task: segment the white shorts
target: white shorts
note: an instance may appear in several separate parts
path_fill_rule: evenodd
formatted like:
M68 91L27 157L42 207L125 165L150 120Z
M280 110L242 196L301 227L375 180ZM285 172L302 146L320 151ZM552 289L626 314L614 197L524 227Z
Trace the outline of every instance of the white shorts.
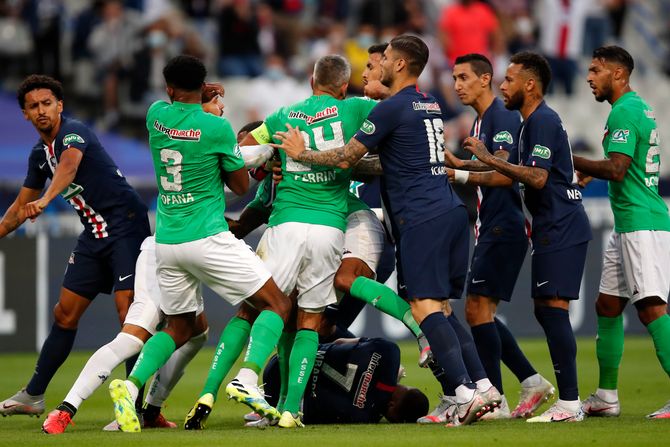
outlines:
M258 291L271 277L270 273L253 251L242 241L234 237L228 230L206 238L179 244L156 244L156 256L158 264L157 275L161 293L160 307L165 314L172 315L198 311L203 305L201 283L205 283L216 293L232 305L236 305Z
M347 219L347 224L346 231L344 235L344 250L343 259L350 258L355 258L360 259L367 264L370 269L375 273L379 263L384 247L385 232L381 223L374 212L370 210L359 210L349 215Z
M337 302L333 283L335 274L340 265L344 238L343 232L337 228L321 225L293 222L289 222L267 228L258 245L257 252L268 268L279 288L288 296L296 287L298 291L298 306L302 309L319 312L327 306Z
M670 232L645 230L625 233L612 232L604 253L603 265L600 285L599 289L601 293L630 299L632 303L644 298L656 296L667 302L670 285Z

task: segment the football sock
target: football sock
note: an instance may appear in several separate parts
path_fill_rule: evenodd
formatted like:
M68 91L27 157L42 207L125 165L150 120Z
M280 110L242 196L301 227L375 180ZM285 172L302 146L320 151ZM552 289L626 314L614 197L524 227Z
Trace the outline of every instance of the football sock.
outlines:
M144 421L155 421L158 417L162 408L159 406L152 405L148 403L143 407L142 413Z
M647 328L654 342L657 357L665 373L670 376L670 315L666 314L648 324Z
M280 377L280 387L277 406L278 411L282 412L288 391L290 368L290 358L292 349L296 336L296 332L283 332L283 333L279 340L277 348Z
M126 359L125 364L126 377L129 377L139 356L139 351L132 356ZM135 407L137 411L141 410L142 406L142 402L144 393L144 385L139 390L135 403Z
M559 391L559 399L566 401L574 401L578 399L578 388L576 362L576 355L577 349L574 334L570 323L568 310L546 306L536 306L534 313L544 331L553 365Z
M349 327L358 316L367 303L363 300L352 297L350 293L346 293L339 302L337 306L337 317L336 321L337 325L345 329L349 328Z
M70 404L66 401L64 401L55 408L58 410L65 411L70 414L71 417L74 417L77 411L77 408Z
M597 328L596 351L599 367L599 383L598 387L602 389L617 390L618 375L619 369L624 349L624 336L623 315L620 315L614 318L602 316L597 317L598 324Z
M417 338L421 335L421 330L419 326L413 318L409 304L389 288L383 284L360 275L353 283L350 291L351 295L369 303L374 307L383 312L403 322Z
M453 312L447 317L447 319L456 334L460 345L462 358L471 381L476 382L487 377L485 370L480 359L473 339L469 331L463 327Z
M614 390L608 389L604 389L598 388L595 393L598 397L605 401L609 403L613 403L618 401L618 392L615 388Z
M258 374L272 352L275 348L283 330L284 324L282 318L274 312L267 310L263 310L259 315L251 328L248 347L242 367L251 369Z
M542 377L540 374L536 373L526 378L526 379L520 382L521 387L525 387L526 388L538 386L542 384Z
M222 333L203 388L200 394L201 397L209 393L213 395L215 400L222 383L231 368L242 352L248 340L251 329L251 325L247 320L234 316L225 327Z
M336 340L342 338L357 338L354 334L347 329L341 326L339 322L338 322L333 333L327 336L320 336L319 343L325 344L326 343L331 343Z
M501 360L517 378L521 382L537 373L520 348L515 338L507 326L501 320L496 317L494 319L501 343Z
M184 373L184 369L200 350L208 339L209 329L191 338L171 355L168 361L157 371L149 388L149 392L146 398L147 403L160 408Z
M110 342L100 348L89 358L72 387L65 398L66 402L76 409L80 406L83 401L92 395L95 390L106 381L109 376L114 369L125 360L140 352L144 343L138 338L132 335L121 332Z
M449 365L444 369L445 375L445 379L450 389L456 389L459 385L468 384L475 388L475 384L472 384L461 355L461 350L457 336L453 328L447 319L441 311L437 311L425 317L420 326L430 344L433 355L439 365ZM452 395L450 392L445 394Z
M482 378L484 379L480 379L475 382L477 389L483 392L486 391L492 387L493 385L489 379L487 378Z
M430 368L432 373L436 380L440 383L443 394L447 396L451 396L455 395L455 388L451 387L450 386L446 379L446 375L444 370L434 359L428 363L428 367Z
M300 329L296 334L290 357L288 391L283 407L284 411L289 411L294 414L298 413L300 409L300 402L302 398L309 380L315 360L318 347L318 335L315 331L306 329Z
M471 332L481 361L486 372L487 376L500 393L503 394L501 368L500 366L502 346L495 322L490 322L471 327Z
M132 383L139 389L146 383L150 376L166 363L170 357L176 350L176 346L175 342L171 336L165 332L161 331L150 338L145 344L140 356L126 382ZM138 393L133 396L137 397Z
M54 323L49 334L43 344L37 362L34 373L26 388L26 392L32 396L38 396L44 394L49 383L61 365L67 358L72 348L75 338L77 329L64 329Z

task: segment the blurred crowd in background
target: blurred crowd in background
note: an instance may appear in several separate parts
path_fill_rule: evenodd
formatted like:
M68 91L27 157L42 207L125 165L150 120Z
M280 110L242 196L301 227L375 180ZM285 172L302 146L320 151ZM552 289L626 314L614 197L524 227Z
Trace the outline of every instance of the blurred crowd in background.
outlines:
M139 138L144 138L144 114L149 103L165 96L161 70L168 58L184 52L205 59L212 80L222 80L226 89L226 114L237 128L247 122L260 119L278 107L301 99L310 94L308 79L315 59L334 52L347 56L353 66L350 94L362 93L361 74L367 61L367 47L402 33L418 34L429 44L431 57L420 82L420 87L436 96L444 108L448 144L454 149L470 129L472 113L461 105L453 92L450 66L457 55L476 52L489 56L493 62L497 81L502 79L509 55L526 48L543 53L551 63L554 78L549 101L562 115L576 151L601 152L598 144L609 107L596 104L584 79L592 50L600 45L616 43L625 47L635 56L634 87L656 107L660 121L669 116L668 102L657 99L668 92L670 21L670 0L263 0L0 0L0 84L11 95L24 75L35 72L49 74L65 82L68 113L96 125L99 130L110 130ZM666 156L666 178L670 161Z

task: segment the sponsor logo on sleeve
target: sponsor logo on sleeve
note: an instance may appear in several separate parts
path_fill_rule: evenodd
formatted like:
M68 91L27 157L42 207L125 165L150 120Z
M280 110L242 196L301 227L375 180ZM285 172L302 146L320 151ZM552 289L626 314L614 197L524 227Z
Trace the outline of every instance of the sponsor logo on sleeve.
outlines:
M547 147L538 144L534 146L531 155L532 156L544 159L549 159L551 156L551 150Z
M84 144L85 140L79 135L74 133L70 133L72 134L67 134L63 139L63 146L66 147L73 143L77 143Z
M360 130L366 134L371 135L375 132L376 129L374 124L370 121L366 119L361 126Z
M507 131L502 131L498 133L493 137L493 141L498 143L505 142L509 144L513 144L513 138L511 134Z
M627 143L628 138L630 131L626 129L615 129L611 134L611 142L616 143Z

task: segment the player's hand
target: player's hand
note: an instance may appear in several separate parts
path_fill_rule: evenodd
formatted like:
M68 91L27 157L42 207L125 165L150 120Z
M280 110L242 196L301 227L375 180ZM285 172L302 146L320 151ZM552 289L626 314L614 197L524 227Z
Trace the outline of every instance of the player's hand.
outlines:
M454 183L455 181L455 173L454 169L447 167L446 170L448 178L450 183ZM446 163L446 159L445 157L445 161ZM447 152L446 150L445 152Z
M294 129L290 124L286 124L288 130L275 133L274 138L280 141L280 144L271 143L272 147L284 150L284 151L290 158L297 159L301 153L305 152L305 145L303 137L297 125Z
M370 80L365 84L364 89L364 95L369 98L377 100L382 100L390 96L390 92L389 88L385 86L378 80Z
M449 168L461 169L464 165L464 161L454 155L449 149L445 148L444 153L444 164Z
M579 171L575 171L578 180L578 184L581 188L585 188L594 178L593 177L583 173Z
M486 157L490 156L490 155L483 142L473 137L469 137L464 140L463 144L463 148L467 151L471 153L481 161L485 162Z
M283 177L281 167L281 161L275 160L274 160L272 168L273 183L278 184L282 181Z
M202 107L205 112L212 114L216 116L223 116L224 105L222 101L222 97L215 95L210 101L202 103Z
M26 218L28 218L34 222L37 217L42 214L48 203L45 199L41 198L40 199L27 203L24 207L24 211Z
M218 96L222 98L225 96L225 90L222 84L218 83L205 83L205 84L202 90L201 97L201 102L204 104L209 102L213 99Z

